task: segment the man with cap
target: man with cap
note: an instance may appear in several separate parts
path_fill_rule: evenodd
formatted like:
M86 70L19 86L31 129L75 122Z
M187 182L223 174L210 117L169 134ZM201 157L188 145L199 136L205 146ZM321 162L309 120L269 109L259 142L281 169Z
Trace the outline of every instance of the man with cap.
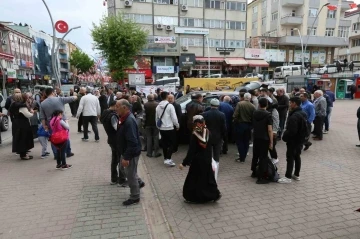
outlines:
M226 129L226 119L224 113L223 113L218 110L220 103L218 99L213 99L210 101L211 109L207 111L202 114L205 120L205 122L209 131L212 136L210 141L209 142L212 148L212 155L215 161L219 162L221 148L222 146L223 140L225 137L227 132Z

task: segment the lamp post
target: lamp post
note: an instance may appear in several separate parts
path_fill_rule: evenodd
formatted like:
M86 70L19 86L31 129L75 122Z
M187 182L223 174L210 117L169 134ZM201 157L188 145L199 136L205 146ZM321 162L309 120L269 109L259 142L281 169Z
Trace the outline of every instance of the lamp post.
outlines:
M2 73L2 77L3 81L2 79L3 96L6 97L7 97L7 93L5 88L6 84L5 85L6 81L6 74L5 69L2 65L2 63L0 60L0 68ZM5 38L6 37L7 37L10 31L9 31L1 38L0 43L2 43L2 42Z
M207 52L208 56L208 78L210 78L210 45L209 47L210 43L209 40L208 35L205 35L207 42L207 48L208 54Z
M302 73L303 75L304 63L304 48L302 36L300 30L297 28L292 29L295 31L297 30L300 38L301 47L302 51L302 57L301 55L302 61Z

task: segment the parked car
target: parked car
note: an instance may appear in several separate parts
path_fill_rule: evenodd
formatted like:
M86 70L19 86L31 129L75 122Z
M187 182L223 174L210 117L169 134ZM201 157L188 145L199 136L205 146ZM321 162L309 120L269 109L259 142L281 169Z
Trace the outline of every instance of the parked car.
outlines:
M324 74L335 73L337 72L337 68L335 64L330 64L326 65L324 67L320 68L318 74Z
M261 82L264 78L263 74L257 73L248 73L243 77L246 78L258 78Z
M234 91L238 92L243 89L246 89L247 91L252 90L259 89L263 87L268 88L269 84L265 82L255 81L250 81L252 82L247 82L243 84L243 85L236 88L235 89Z
M349 63L349 67L352 63L353 67L353 70L360 70L360 61L352 61Z
M3 131L7 131L9 128L9 119L7 115L3 115L5 116L0 116L0 130ZM5 99L1 93L0 94L0 109L2 113L6 113L4 112L2 111L4 110L2 110L5 104L6 99Z

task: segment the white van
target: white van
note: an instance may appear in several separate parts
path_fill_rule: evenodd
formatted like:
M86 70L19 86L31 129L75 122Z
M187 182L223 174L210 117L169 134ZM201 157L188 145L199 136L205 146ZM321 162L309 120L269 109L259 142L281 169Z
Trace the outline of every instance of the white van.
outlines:
M164 77L160 79L154 81L153 85L163 86L167 85L176 86L180 86L180 78L178 77Z
M321 68L319 68L318 74L322 74L335 73L337 72L337 68L335 64L330 64L326 65Z
M284 66L276 67L274 71L274 78L284 78L288 76L297 75L301 75L301 71L302 67L301 65L294 65L290 66ZM304 71L304 75L305 75L307 71L305 68Z

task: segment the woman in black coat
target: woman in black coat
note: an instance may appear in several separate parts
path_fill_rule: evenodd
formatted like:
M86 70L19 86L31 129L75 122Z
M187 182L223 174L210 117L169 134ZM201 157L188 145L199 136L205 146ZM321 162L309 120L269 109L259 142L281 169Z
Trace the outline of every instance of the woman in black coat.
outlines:
M34 147L33 135L29 119L33 116L33 111L30 112L27 107L25 100L27 98L26 94L20 95L22 94L14 94L14 101L11 105L9 109L10 113L13 117L13 123L12 127L14 127L14 133L12 143L12 152L20 154L20 158L24 160L28 160L34 158L26 153Z

